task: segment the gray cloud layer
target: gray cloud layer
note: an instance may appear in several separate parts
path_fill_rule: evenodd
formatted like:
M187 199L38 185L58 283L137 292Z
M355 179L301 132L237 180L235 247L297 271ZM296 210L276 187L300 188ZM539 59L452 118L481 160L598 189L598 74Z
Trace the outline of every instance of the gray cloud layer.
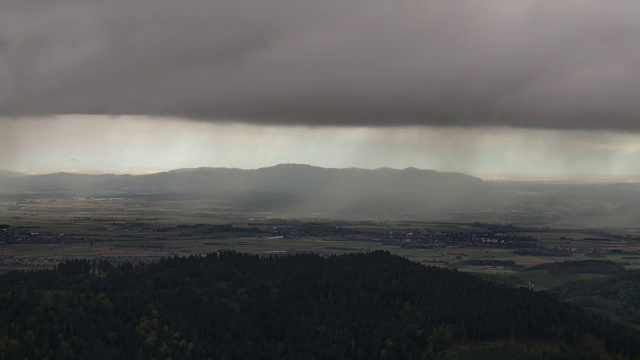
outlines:
M82 113L87 114L138 114L187 117L197 119L321 125L383 125L406 124L454 125L502 125L545 128L640 130L640 2L633 0L606 2L599 0L552 1L432 1L333 0L313 1L281 0L250 1L246 0L65 0L45 1L3 0L0 6L0 114L12 116Z

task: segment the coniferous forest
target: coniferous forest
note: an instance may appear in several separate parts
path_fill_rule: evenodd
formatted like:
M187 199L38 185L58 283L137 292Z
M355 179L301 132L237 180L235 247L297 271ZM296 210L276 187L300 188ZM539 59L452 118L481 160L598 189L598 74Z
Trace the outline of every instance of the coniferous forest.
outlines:
M107 260L69 260L50 270L8 273L0 276L0 358L11 359L468 359L500 358L543 359L632 359L640 354L640 336L633 330L557 300L550 294L494 284L455 270L423 266L383 251L323 257L317 255L261 256L227 252L197 256L168 258L149 264L112 266ZM494 351L485 357L486 350L487 344L493 344Z

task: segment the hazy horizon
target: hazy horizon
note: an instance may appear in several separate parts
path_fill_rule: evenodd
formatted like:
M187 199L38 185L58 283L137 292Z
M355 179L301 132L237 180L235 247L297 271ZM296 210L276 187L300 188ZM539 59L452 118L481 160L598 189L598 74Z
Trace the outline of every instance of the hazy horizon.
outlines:
M0 168L30 173L57 172L143 173L190 167L222 167L255 168L290 162L337 168L411 167L469 174L483 178L560 179L640 178L640 103L635 98L640 89L640 2L628 0L607 4L596 0L464 2L407 0L396 3L357 0L304 3L288 0L270 0L248 6L230 0L179 3L165 0L117 0L106 3L61 0L41 6L18 0L7 0L0 5Z
M1 122L0 164L2 169L27 173L76 172L83 173L124 173L139 174L198 167L223 167L252 169L286 163L298 163L331 168L360 168L373 169L386 167L400 169L411 167L448 172L459 172L483 178L577 180L604 179L626 180L640 177L640 163L636 160L640 152L640 134L598 130L583 130L526 129L507 127L361 126L338 126L311 127L307 126L201 122L128 116L115 117L75 115L12 120Z

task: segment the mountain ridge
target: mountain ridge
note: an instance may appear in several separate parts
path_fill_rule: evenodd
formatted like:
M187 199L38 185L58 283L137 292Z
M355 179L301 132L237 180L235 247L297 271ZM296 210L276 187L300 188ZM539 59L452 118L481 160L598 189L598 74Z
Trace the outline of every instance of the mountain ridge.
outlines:
M217 168L204 167L176 169L171 171L144 175L132 175L59 173L35 175L0 173L0 194L4 199L117 197L156 200L205 200L223 206L230 211L285 213L289 215L320 214L331 216L422 218L436 216L449 220L490 222L494 221L533 224L561 224L565 226L585 225L592 227L621 226L635 228L640 216L640 185L631 183L591 184L551 184L536 182L499 182L487 181L465 174L411 168L393 169L325 168L301 164L281 164L274 166L255 169Z
M173 173L185 173L203 171L221 170L242 171L249 172L266 170L271 169L275 170L290 169L310 169L340 171L348 171L353 170L367 172L381 172L385 171L398 172L418 172L436 174L455 174L473 178L484 181L477 177L461 172L449 172L432 169L422 169L414 167L409 167L402 169L386 167L371 169L355 167L342 168L324 167L307 164L297 163L282 163L271 166L260 167L253 169L248 169L232 167L211 167L207 166L186 168L178 168L170 170L144 174L131 174L127 173L121 174L116 174L107 172L101 173L78 172L60 171L34 174L19 172L8 170L0 170L0 176L25 176L29 177L36 176L61 175L75 175L98 176L124 176L141 177Z
M145 194L169 194L175 198L215 200L233 204L239 209L255 211L278 211L312 213L420 213L440 211L461 205L486 192L484 180L458 173L447 173L409 168L403 170L393 169L333 169L301 164L281 164L275 166L248 170L229 168L211 168L205 167L175 170L153 174L132 176L107 174L97 175L62 173L23 176L18 178L5 177L0 185L0 192L4 188L32 193L50 194L55 193L70 196L93 196L96 192L127 196L141 196Z

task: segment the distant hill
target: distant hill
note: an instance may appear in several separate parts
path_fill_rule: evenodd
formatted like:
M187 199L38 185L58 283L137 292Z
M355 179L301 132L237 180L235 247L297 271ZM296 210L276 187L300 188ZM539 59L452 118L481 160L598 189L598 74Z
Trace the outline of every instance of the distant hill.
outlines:
M285 164L253 170L247 170L220 168L185 169L150 175L142 176L148 182L164 189L192 192L252 191L284 193L300 195L323 192L352 193L391 191L423 191L446 188L455 189L461 186L470 186L482 184L482 180L467 175L455 173L442 173L431 170L419 170L411 168L403 170L384 169L370 170L352 168L348 169L335 169L296 164Z
M345 169L324 168L299 164L283 164L252 170L225 168L204 168L182 169L147 175L95 175L64 173L33 175L6 172L0 174L0 197L20 199L43 197L106 196L142 198L152 200L211 200L226 207L231 211L272 212L302 215L350 216L359 218L377 216L405 218L419 218L439 216L444 220L494 222L545 225L636 228L640 220L640 184L628 183L595 184L581 183L577 184L533 182L497 182L485 181L469 175L411 168L401 170L385 168L373 170L353 168Z
M287 164L253 170L221 168L206 168L182 169L155 174L135 176L125 175L94 175L63 173L25 176L4 181L4 187L35 193L52 193L83 194L99 191L116 193L126 196L136 196L151 194L200 199L223 200L240 209L259 211L291 211L309 213L399 214L426 213L453 209L464 204L478 203L477 198L486 193L486 184L478 178L458 173L448 173L410 168L402 170L386 169L369 170L352 168L348 169L332 169L296 164Z

